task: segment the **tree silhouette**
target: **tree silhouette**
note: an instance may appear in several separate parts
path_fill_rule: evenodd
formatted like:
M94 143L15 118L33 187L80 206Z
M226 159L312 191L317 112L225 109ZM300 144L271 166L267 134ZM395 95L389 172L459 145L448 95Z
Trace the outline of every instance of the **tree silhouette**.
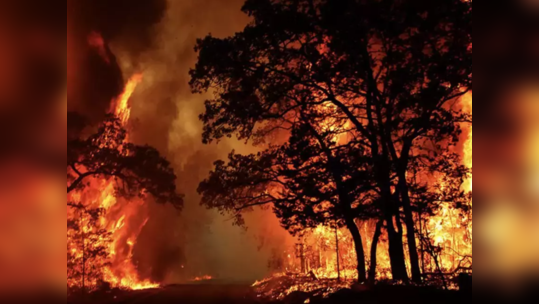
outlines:
M78 288L84 293L90 289L97 287L100 282L103 282L103 268L108 266L108 247L111 241L111 234L101 225L99 219L105 211L99 208L88 208L80 203L72 203L71 205L75 214L68 219L67 231L68 235L67 252L67 270L68 284L71 289Z
M409 279L405 262L403 234L406 230L413 281L421 281L411 183L408 177L418 155L429 149L441 151L454 144L460 134L459 122L468 119L454 104L457 99L468 92L472 85L472 7L470 1L456 0L425 1L355 0L332 1L292 0L283 1L261 0L248 0L242 9L254 19L244 30L232 37L221 39L210 36L198 41L199 61L191 72L193 92L213 91L216 97L206 102L206 112L200 117L204 124L204 141L209 142L236 135L240 139L262 144L268 140L286 142L296 134L308 134L297 129L307 128L314 139L305 149L317 146L321 159L314 170L329 173L317 176L307 189L322 188L334 182L339 202L334 204L342 207L361 204L352 193L368 188L364 184L342 187L349 178L350 172L371 172L379 199L375 200L388 235L389 250L393 279L405 281ZM241 172L243 178L256 180L258 172L268 170L257 167ZM327 142L336 140L323 131L328 129L347 139L327 148ZM233 202L203 200L207 205L214 206ZM344 155L336 153L342 147L348 150ZM212 174L226 179L226 172ZM212 192L206 187L202 187L201 192ZM327 210L331 214L337 214L336 210ZM274 165L267 159L265 165Z
M353 236L357 257L358 278L362 281L366 280L365 259L362 237L354 220L366 216L365 206L374 188L368 166L359 169L356 164L365 160L358 160L362 153L354 142L341 146L331 139L336 134L329 129L325 131L301 123L294 126L288 142L279 146L273 146L260 153L246 156L230 153L228 164L221 161L215 162L215 170L211 172L210 177L200 184L199 191L202 195L203 204L211 208L216 208L224 213L231 213L236 217L236 224L243 225L242 213L256 206L271 206L284 227L294 235L308 228L314 228L320 225L330 225L334 227L347 227Z
M68 136L67 193L71 192L85 186L84 182L91 177L114 179L118 185L118 193L127 197L141 195L150 195L160 203L169 203L177 208L181 208L183 204L183 198L176 190L176 176L168 161L160 156L159 152L152 147L136 145L128 142L126 130L122 126L119 120L114 117L108 117L98 128L96 132L81 139L80 132L75 132L78 136ZM81 131L85 126L84 122L76 119L71 122L73 129Z

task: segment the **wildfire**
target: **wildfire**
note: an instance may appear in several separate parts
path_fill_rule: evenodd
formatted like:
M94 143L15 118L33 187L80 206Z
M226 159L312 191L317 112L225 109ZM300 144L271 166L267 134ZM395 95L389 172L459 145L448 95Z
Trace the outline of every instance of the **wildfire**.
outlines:
M78 267L81 279L68 279L68 285L92 289L101 283L91 277L91 271L98 272L103 282L113 287L137 290L160 287L159 285L148 280L140 280L137 267L133 262L133 251L140 233L148 220L145 200L141 198L128 201L117 197L115 191L115 181L103 178L92 180L86 188L68 196L68 201L80 202L83 206L83 211L72 210L68 212L68 217L77 219L82 230L79 235L68 235L68 250L74 258L81 260L82 265ZM113 111L120 120L123 126L127 126L130 118L130 110L129 101L137 86L142 80L142 75L135 75L128 82L122 95L115 100ZM92 224L92 215L84 213L85 210L99 210L98 219ZM102 250L91 261L86 256L88 251L95 251ZM77 242L76 238L82 238L82 242ZM101 265L102 269L94 269Z
M258 281L253 285L263 297L282 299L294 291L312 292L317 291L322 295L331 293L332 290L349 287L357 276L354 244L349 232L346 228L337 230L326 226L320 226L314 229L304 232L298 241L297 247L284 252L278 269L274 269L275 275L262 281ZM467 214L456 208L449 202L443 202L435 214L418 221L422 227L416 228L431 237L433 245L438 249L436 260L427 253L428 249L421 245L421 266L424 273L434 273L441 272L448 275L471 269L472 243L472 222L471 213ZM380 280L391 279L391 270L387 240L382 236L376 255L377 261L376 277ZM463 165L472 170L472 139L473 131L471 125L465 124L463 128L465 132L462 138L463 145L461 153ZM368 221L359 224L364 240L364 248L368 251L371 247L376 225L376 221ZM346 139L338 130L346 129L347 125L339 125L332 121L326 121L323 126L324 130L334 132L333 142L339 144ZM472 115L472 96L468 93L461 101L462 110L468 114ZM472 177L463 184L464 191L471 193L472 189ZM320 111L332 111L332 107L323 107ZM448 287L453 287L450 282L446 282ZM367 264L371 258L367 256ZM337 278L342 280L336 283ZM417 244L422 244L419 239ZM439 183L443 185L443 179Z

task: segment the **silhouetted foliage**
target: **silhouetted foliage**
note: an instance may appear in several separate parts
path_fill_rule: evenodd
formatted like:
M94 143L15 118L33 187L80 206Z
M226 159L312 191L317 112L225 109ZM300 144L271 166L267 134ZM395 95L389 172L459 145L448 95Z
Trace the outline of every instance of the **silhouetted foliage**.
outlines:
M202 203L207 206L235 216L236 224L244 225L242 213L256 206L271 206L284 227L293 234L299 233L308 228L314 228L320 225L354 228L357 241L358 264L361 280L365 279L365 261L360 234L354 221L358 218L368 218L366 205L373 195L374 185L368 163L356 143L350 142L346 145L339 145L333 139L336 133L329 128L322 130L300 121L296 124L291 124L292 133L287 142L279 146L272 146L263 152L246 156L230 153L229 162L218 161L209 178L200 184L199 192L203 194ZM357 167L358 163L364 163L363 167Z
M415 222L416 211L413 193L424 190L408 177L420 160L437 160L459 140L461 122L471 119L456 107L456 101L472 89L472 2L460 0L423 1L415 0L342 0L248 0L242 9L254 19L242 32L225 39L209 36L198 41L199 62L191 72L193 92L214 92L215 98L206 101L206 112L200 117L204 125L203 141L207 143L234 136L241 140L252 141L265 149L257 155L246 156L230 155L229 163L217 162L215 170L199 189L203 196L203 204L234 214L241 224L241 211L257 205L272 204L285 227L294 230L296 226L309 226L329 220L341 221L349 228L357 245L358 256L362 254L361 236L354 220L377 213L388 234L390 260L394 279L408 281L402 233L406 230L413 280L421 282ZM365 279L363 266L358 265L359 280ZM320 213L316 209L319 205L329 206Z
M169 203L177 208L181 208L183 204L183 199L176 189L176 176L168 161L161 156L157 150L149 146L136 145L128 142L126 131L115 117L108 117L98 128L96 132L88 136L74 136L68 139L68 151L67 174L68 183L67 188L68 193L85 186L85 181L92 177L114 179L117 183L118 194L127 197L150 195L159 203ZM81 128L85 123L70 122L73 127Z

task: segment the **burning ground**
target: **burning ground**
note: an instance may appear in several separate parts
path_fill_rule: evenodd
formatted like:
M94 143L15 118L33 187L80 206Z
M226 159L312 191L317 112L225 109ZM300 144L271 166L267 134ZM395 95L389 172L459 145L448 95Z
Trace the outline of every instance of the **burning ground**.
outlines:
M471 91L471 33L467 33L467 14L454 16L455 11L468 13L468 7L459 1L445 1L450 16L431 6L414 8L440 18L456 18L457 27L424 29L437 42L405 59L381 51L401 39L405 50L426 37L412 30L401 38L367 17L364 21L376 31L392 36L386 41L375 35L368 37L366 54L356 58L348 53L358 43L339 34L341 30L357 31L343 10L323 1L311 9L301 0L298 7L268 2L246 1L244 15L240 10L243 1L163 1L68 2L68 107L70 114L68 173L68 288L73 291L163 289L146 294L174 294L172 284L206 281L253 284L259 299L275 300L295 296L310 298L328 296L341 289L363 289L354 282L429 285L447 289L456 289L456 276L472 269L471 170L472 166ZM394 81L379 84L352 69L360 69L365 56L370 56L372 73ZM405 8L380 17L415 28L417 20L398 20ZM284 22L288 13L305 19L302 29ZM438 62L424 67L431 75L413 67L433 58L433 53L441 54ZM398 84L404 68L414 69L414 76ZM437 82L431 79L443 65L449 66ZM209 32L213 34L197 43L198 54L192 50L197 40ZM347 4L358 11L370 9L351 2ZM354 81L361 87L357 92L349 88ZM273 33L278 41L261 39ZM455 43L448 46L438 44L447 40ZM407 154L405 166L399 154ZM380 13L390 9L379 4ZM263 5L275 5L275 12ZM332 20L341 15L343 23ZM462 59L452 62L453 55Z

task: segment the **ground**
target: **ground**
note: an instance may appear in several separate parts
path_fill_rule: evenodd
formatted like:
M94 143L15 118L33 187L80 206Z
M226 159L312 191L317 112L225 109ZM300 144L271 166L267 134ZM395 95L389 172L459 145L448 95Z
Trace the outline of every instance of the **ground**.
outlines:
M164 304L174 304L178 303L185 304L247 304L256 303L256 296L252 291L249 286L229 285L217 285L209 284L205 285L201 284L199 285L183 285L169 286L164 288L151 290L135 291L123 293L119 295L114 299L104 302L98 302L105 304L151 304L155 303Z
M436 304L455 303L466 303L471 300L471 295L467 295L454 291L445 291L427 288L388 286L380 286L367 290L358 291L346 290L339 291L325 299L312 297L308 294L297 292L280 301L271 302L260 300L249 286L233 285L199 284L201 285L182 285L170 286L158 289L138 291L120 292L113 294L95 296L89 302L70 300L68 304L88 303L111 304L189 304L303 304L307 303L314 304L354 304L363 303L367 304L390 303Z

